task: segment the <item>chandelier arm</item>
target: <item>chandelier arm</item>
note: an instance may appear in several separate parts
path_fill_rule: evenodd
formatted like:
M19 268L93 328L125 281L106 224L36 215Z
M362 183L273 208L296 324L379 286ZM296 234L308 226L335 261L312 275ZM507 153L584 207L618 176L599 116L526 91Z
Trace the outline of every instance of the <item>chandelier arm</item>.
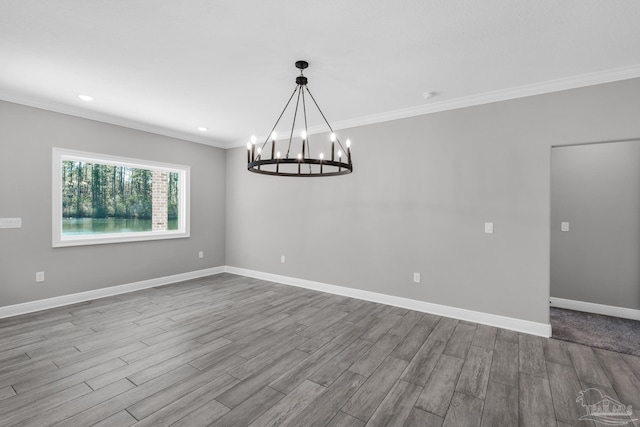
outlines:
M320 113L326 124L329 128L332 133L334 133L333 129L329 123L321 109L307 86L306 85L306 89L314 103L316 107ZM336 135L336 140L344 152L346 152L345 148L342 145L338 137Z
M263 144L262 145L261 150L263 150L270 137L272 136L273 132L276 128L284 113L288 107L292 99L299 87L297 84L294 90L286 104L275 123L271 131L267 136ZM261 159L261 154L257 157Z
M302 94L303 109L304 121L305 133L306 137L306 141L304 141L303 139L303 146L306 142L307 147L307 151L309 154L309 156L311 156L310 145L310 135L308 134L307 117L306 110L306 106L304 90L301 90ZM311 164L309 164L309 173L311 173Z
M288 158L290 153L290 149L292 141L295 124L296 121L298 108L300 100L300 96L302 91L298 91L298 95L293 119L292 124L289 140L288 148L287 150L286 157Z

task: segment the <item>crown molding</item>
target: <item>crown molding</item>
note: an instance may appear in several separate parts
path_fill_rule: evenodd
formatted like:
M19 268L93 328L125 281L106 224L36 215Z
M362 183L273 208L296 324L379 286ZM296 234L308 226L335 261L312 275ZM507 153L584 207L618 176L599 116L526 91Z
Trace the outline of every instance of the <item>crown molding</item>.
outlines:
M439 102L432 102L427 104L335 122L331 125L336 130L351 128L417 116L532 96L556 92L640 77L640 64L630 66L547 81L505 89ZM246 145L246 140L226 143L164 127L99 112L39 99L26 95L4 92L0 92L0 100L11 102L51 111L147 132L226 149L240 147ZM311 126L307 131L309 135L325 132L327 127L321 126ZM257 140L264 140L268 137L264 135Z
M630 66L591 73L499 90L450 100L412 107L335 122L331 125L334 130L346 129L428 114L498 102L573 89L618 81L631 79L640 77L640 64ZM306 130L309 135L328 131L325 126L314 126ZM238 141L224 148L233 148L246 145L246 141ZM263 136L257 140L264 140L267 136Z
M172 129L147 123L145 123L96 111L48 101L25 95L5 92L0 92L0 100L10 102L54 112L73 116L105 123L169 137L221 148L227 148L225 144L211 139Z

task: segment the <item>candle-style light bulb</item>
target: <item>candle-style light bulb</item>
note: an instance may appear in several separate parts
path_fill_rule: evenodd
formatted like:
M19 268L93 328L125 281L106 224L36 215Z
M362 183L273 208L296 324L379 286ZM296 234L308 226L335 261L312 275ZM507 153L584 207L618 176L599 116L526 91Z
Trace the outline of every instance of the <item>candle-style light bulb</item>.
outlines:
M304 140L308 139L307 138L307 133L304 129L301 133L301 138Z
M281 156L281 153L278 151L276 157L277 155L278 160Z
M338 152L338 157L340 160L342 156L342 152L340 149Z
M258 147L257 150L257 154L260 155L261 151L261 147Z
M336 138L335 132L334 134L333 131L330 135L330 138L331 142L335 142Z
M324 159L324 155L325 154L321 153L319 155L320 160L323 160Z
M274 141L277 139L277 132L275 131L273 131L271 136Z
M302 159L302 155L300 152L297 157L299 161Z
M251 144L252 146L251 142L248 142L247 145L248 150L251 150Z
M256 142L256 136L254 135L252 135L250 139L251 143L251 144L255 144Z
M349 138L348 140L347 138L346 143L347 148L349 148L351 144L351 142Z

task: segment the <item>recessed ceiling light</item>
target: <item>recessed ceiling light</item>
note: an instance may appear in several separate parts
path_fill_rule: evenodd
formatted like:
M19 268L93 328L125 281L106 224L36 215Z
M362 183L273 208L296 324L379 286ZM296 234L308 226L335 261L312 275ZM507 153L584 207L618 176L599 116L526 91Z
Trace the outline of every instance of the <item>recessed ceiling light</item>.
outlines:
M437 92L424 92L423 94L423 98L426 99L432 98L433 97L437 95Z
M81 94L77 96L82 100L87 102L95 100L94 99L92 96L84 94Z
M204 127L198 127L197 129L202 132L204 132L208 130L208 128Z

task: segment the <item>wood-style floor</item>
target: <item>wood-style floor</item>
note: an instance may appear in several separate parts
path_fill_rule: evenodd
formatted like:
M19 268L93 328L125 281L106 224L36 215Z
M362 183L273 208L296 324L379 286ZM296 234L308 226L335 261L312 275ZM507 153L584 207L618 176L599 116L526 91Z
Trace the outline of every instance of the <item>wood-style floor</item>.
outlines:
M581 389L593 388L640 410L640 358L423 313L227 274L220 275L0 320L0 426L161 426L442 426L541 426L596 425L578 419L587 413L576 399Z

